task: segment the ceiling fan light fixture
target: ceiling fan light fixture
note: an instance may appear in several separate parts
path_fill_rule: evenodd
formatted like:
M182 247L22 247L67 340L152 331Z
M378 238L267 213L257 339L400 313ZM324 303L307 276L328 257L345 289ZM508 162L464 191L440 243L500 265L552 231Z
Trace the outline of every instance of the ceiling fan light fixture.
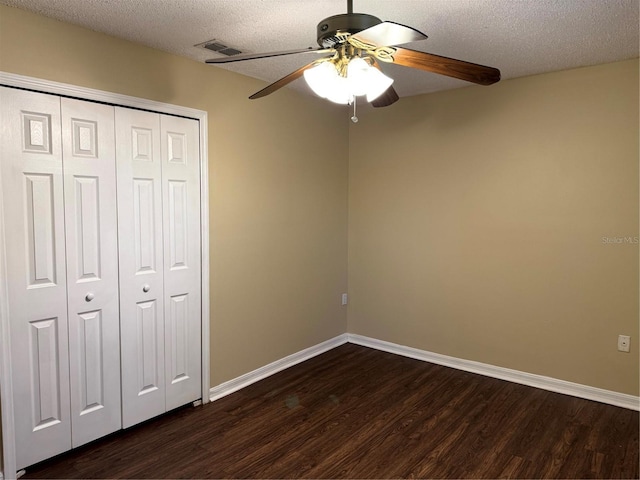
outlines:
M305 80L311 89L319 96L335 103L346 104L350 103L351 97L348 83L346 78L340 76L335 65L331 62L322 62L317 65L305 71L304 76Z
M359 57L354 57L349 62L347 68L347 78L353 95L358 96L362 96L367 94L369 85L369 69L371 68L366 61Z
M335 79L330 92L325 98L335 103L340 104L346 105L352 103L354 97L350 89L349 84L346 78L339 76Z
M386 91L390 88L394 81L394 79L389 77L383 73L377 68L369 66L367 73L367 82L368 84L366 94L366 98L369 103L375 100Z
M329 92L329 86L338 74L338 73L334 66L328 62L321 62L313 67L304 71L304 78L309 87L320 97L325 98Z
M315 66L304 71L304 77L308 85L318 96L340 104L350 104L355 96L366 96L368 102L373 101L391 86L393 79L385 75L378 69L372 66L361 57L353 57L348 64L346 77L341 76L336 65L332 62L322 62Z

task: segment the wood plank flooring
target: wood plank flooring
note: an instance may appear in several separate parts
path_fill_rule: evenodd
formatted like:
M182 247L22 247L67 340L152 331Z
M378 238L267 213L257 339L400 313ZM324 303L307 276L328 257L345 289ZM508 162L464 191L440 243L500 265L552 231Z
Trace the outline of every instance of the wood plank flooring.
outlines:
M566 396L389 354L348 343L219 400L197 408L187 407L28 468L26 478L639 478L638 412Z

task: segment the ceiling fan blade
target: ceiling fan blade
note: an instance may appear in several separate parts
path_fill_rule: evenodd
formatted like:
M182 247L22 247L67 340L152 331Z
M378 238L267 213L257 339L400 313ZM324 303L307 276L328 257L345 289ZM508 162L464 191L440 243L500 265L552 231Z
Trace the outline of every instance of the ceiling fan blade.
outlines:
M371 102L373 107L385 107L390 105L394 103L399 100L399 97L393 86L391 86L377 98Z
M261 98L270 94L299 78L303 75L304 71L317 65L316 60L283 77L259 91L249 97L249 99L256 99Z
M303 49L262 53L241 55L219 58L214 58L206 60L205 63L210 64L219 64L230 63L248 60L281 56L305 53L312 53L321 54L330 52L334 49L318 48L307 47L309 48Z
M393 22L386 21L361 31L349 37L358 41L375 47L380 46L392 46L421 40L428 39L427 35L411 27L406 26Z
M482 85L490 85L499 81L501 77L500 71L495 68L481 65L459 60L418 51L396 47L395 51L392 55L393 59L393 63L409 67L436 73Z

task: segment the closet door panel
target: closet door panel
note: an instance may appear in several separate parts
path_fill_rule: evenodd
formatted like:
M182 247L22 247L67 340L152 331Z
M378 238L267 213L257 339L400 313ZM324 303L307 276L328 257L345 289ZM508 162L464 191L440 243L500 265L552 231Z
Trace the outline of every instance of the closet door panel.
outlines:
M199 123L195 120L161 115L163 203L164 269L165 350L166 406L168 410L201 398L201 289L199 158Z
M165 325L163 297L162 186L162 168L160 150L160 120L157 114L116 107L116 124L118 195L119 264L120 268L121 352L123 365L122 378L123 424L125 428L165 412L165 355L164 351Z
M0 87L0 123L2 130L0 158L6 239L11 351L13 371L14 412L16 436L17 466L22 468L67 450L71 447L68 341L65 258L62 160L60 121L60 99L55 96Z
M120 347L117 251L116 173L115 152L114 107L66 98L61 98L62 122L66 231L70 374L72 425L72 445L76 447L115 431L121 428L120 380Z

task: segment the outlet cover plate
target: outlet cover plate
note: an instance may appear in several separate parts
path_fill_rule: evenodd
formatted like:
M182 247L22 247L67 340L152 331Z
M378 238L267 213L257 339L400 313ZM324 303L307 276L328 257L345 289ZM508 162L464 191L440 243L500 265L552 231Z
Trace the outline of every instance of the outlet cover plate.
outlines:
M622 352L629 352L630 344L630 336L624 335L619 335L618 338L618 350Z

